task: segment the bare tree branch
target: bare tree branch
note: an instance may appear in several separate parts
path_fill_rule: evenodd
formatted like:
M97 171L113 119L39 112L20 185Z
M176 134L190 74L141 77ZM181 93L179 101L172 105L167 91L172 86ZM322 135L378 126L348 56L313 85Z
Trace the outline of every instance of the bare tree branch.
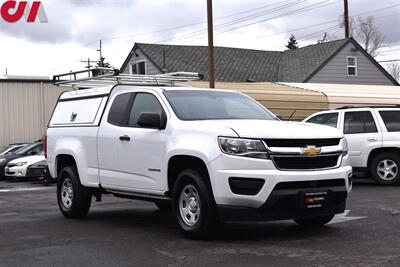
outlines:
M376 57L378 54L377 50L382 47L385 38L381 33L378 27L375 23L373 16L369 16L364 19L360 17L357 22L357 26L355 29L353 24L352 26L352 30L355 37L361 40L365 50L372 56Z
M388 72L390 73L395 80L400 81L400 64L395 62L391 62L393 63L390 63L387 67Z

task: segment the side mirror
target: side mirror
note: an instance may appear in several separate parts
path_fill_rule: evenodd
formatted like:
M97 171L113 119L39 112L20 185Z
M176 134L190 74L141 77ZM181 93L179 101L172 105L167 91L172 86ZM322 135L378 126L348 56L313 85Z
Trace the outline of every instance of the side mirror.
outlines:
M163 122L163 121L160 114L158 113L141 113L138 120L138 125L142 127L156 129L165 129L165 122Z

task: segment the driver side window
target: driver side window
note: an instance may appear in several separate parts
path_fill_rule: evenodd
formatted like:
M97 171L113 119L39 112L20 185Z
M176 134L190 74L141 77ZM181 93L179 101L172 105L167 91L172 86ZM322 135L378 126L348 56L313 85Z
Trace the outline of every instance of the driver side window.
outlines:
M157 98L153 95L149 93L137 93L134 99L134 100L129 116L128 122L128 126L135 127L139 127L138 122L139 118L142 113L157 113L161 115L161 117L163 113L163 109Z
M338 113L336 112L334 113L326 113L318 115L315 116L307 120L308 123L311 123L324 125L334 127L336 128L337 127L338 119Z

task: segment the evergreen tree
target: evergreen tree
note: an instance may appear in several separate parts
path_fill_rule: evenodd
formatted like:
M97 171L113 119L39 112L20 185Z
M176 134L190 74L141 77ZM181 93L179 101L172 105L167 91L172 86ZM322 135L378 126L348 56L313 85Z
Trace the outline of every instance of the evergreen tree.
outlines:
M289 40L287 45L286 46L289 50L293 50L299 48L296 38L293 34L292 34Z

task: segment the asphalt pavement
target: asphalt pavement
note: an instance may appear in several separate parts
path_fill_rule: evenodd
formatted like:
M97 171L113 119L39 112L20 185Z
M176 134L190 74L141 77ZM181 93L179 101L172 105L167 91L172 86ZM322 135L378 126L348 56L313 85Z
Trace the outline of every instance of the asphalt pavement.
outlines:
M172 216L157 209L154 204L105 196L102 203L93 202L88 218L81 220L69 220L64 218L59 211L56 202L55 185L45 186L42 182L28 181L0 181L0 266L297 266L400 266L400 186L382 187L368 181L357 181L350 195L346 214L337 216L332 223L322 229L306 230L289 221L241 225L224 225L213 240L195 241L184 239L175 225Z

